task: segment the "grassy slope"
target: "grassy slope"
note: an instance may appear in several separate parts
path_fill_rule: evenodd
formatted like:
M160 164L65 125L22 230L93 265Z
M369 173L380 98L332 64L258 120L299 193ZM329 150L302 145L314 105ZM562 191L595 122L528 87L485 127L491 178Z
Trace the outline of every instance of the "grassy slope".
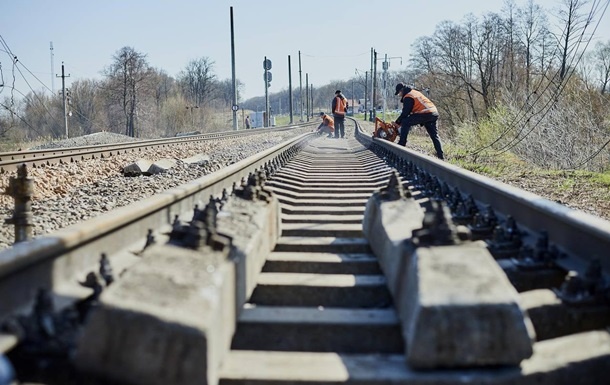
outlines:
M449 144L444 144L444 149L447 155L447 161L466 169L492 178L537 194L546 198L601 217L610 221L610 171L603 173L598 173L579 170L546 170L528 163L510 154L494 157L483 155L474 159L470 156L462 155L465 150ZM409 147L422 151L430 155L434 154L432 144L425 130L420 128L414 128L409 137Z

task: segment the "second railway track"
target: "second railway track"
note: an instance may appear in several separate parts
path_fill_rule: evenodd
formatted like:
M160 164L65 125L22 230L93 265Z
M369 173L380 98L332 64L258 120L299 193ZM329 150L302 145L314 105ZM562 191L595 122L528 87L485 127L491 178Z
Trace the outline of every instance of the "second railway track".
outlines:
M119 143L113 144L93 145L77 147L58 148L35 150L13 151L0 153L0 174L16 170L20 165L25 164L29 167L44 167L52 164L77 162L81 160L102 158L124 153L137 152L147 148L160 147L166 147L179 144L190 143L222 139L228 139L288 130L298 127L299 125L278 128L256 129L237 131L232 131L192 135L159 139L153 139Z
M607 260L590 254L604 252L610 244L607 223L554 205L476 177L367 136L356 124L356 139L328 139L307 134L197 182L90 222L85 231L73 229L0 253L0 318L30 307L35 289L45 287L28 318L10 322L3 341L22 341L10 352L23 379L48 384L75 384L94 373L101 383L168 384L213 383L227 384L605 384L610 354ZM98 261L100 253L106 253L114 267L115 277L100 286L101 295L67 344L55 372L43 369L28 374L28 367L45 356L45 327L63 317L42 312L46 298L80 308L91 291L76 284ZM241 199L253 201L253 208L226 194L232 188ZM109 268L101 266L97 279L105 279ZM26 335L28 330L44 335L38 339ZM249 174L249 183L239 188L239 182ZM201 210L210 195L217 197ZM227 234L234 239L229 252ZM46 339L59 339L56 332Z

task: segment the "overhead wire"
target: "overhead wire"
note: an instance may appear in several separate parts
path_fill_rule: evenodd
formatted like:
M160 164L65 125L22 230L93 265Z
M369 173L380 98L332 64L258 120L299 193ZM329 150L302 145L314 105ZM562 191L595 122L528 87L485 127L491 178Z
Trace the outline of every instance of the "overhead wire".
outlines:
M2 64L0 61L0 88L4 88L4 76L2 68ZM0 94L2 91L2 89L0 89Z
M52 93L54 92L43 82L24 64L20 61L18 61L16 56L14 56L16 63L20 65L31 75L47 90ZM91 124L95 127L95 126L91 120L77 110L74 110L74 112ZM6 52L12 55L12 51L8 47L0 34L0 42L4 42L3 43L8 51ZM27 80L21 71L17 67L17 69L21 74L24 79L30 88L35 94L35 92L29 84ZM44 105L42 106L46 109ZM58 122L55 120L56 124ZM42 105L42 101L41 102Z
M15 83L14 69L16 68L21 75L28 86L32 92L55 123L58 124L57 120L46 106L39 96L34 90L23 73L18 66L19 65L24 68L24 69L50 92L54 92L43 82L24 64L14 55L6 43L6 42L0 34L0 42L5 48L8 54L12 55L14 61L13 68L13 77ZM77 110L73 111L90 123L94 123L93 122ZM12 89L15 90L14 83Z
M588 47L592 40L592 37L597 30L602 19L605 14L610 3L610 0L606 0L606 5L603 10L602 13L595 26L591 36L586 42L585 46L578 58L573 57L569 64L571 69L568 73L568 75L558 88L558 90L555 95L560 94L564 90L568 83L568 80L572 77L576 70L578 64L582 59ZM502 154L513 148L524 140L537 126L546 116L550 110L547 110L537 121L537 122L526 134L519 138L517 136L498 150L497 155ZM581 38L584 36L585 30L584 28L578 41L582 42ZM596 0L594 1L591 12L594 12ZM555 98L549 98L550 102ZM577 62L574 64L574 59ZM517 142L513 141L517 140Z
M54 116L43 101L38 94L32 87L27 79L23 74L23 73L19 67L17 65L17 69L25 82L28 86L32 92L32 93L47 113L56 124L61 125Z
M11 59L12 65L11 71L12 77L12 83L11 94L10 101L11 99L11 104L13 107L15 103L14 100L14 92L15 88L14 88L16 81L15 70L16 56L13 55L12 52L8 46L5 42L1 34L0 37L0 46L6 48L1 50L6 53L8 54Z
M16 89L15 86L16 80L15 69L17 70L34 95L47 113L56 124L58 122L53 115L48 109L44 102L40 99L39 95L35 92L25 76L18 66L17 64L20 63L18 58L12 51L1 34L0 35L0 45L4 48L4 52L10 55L13 63L12 68L12 72L13 82L11 87L9 87L11 90L11 102L10 107L3 103L2 106L16 116L22 121L29 127L39 134L41 134L39 130L33 128L30 124L26 122L24 118L17 114L14 110L15 101L14 100L14 95L15 91L16 91L23 95L23 93ZM40 81L37 77L36 79Z
M314 58L346 58L359 57L365 55L370 55L370 52L363 52L365 53L360 53L352 55L315 55L304 53L302 53L302 56Z
M472 151L471 154L477 154L499 142L502 138L512 130L515 125L523 121L527 117L528 122L532 116L537 116L540 112L545 111L543 116L545 116L549 111L548 107L553 101L557 93L563 89L567 83L563 83L558 88L553 97L548 99L546 103L537 111L530 113L517 114L513 119L505 130L494 140L488 144ZM559 71L556 71L553 77L549 80L541 93L537 93L538 87L534 92L537 96L533 103L529 105L530 110L543 96L549 88L549 87L553 85L555 80L559 74ZM589 21L597 11L598 5L597 6L595 0L589 14ZM515 138L511 139L509 145L515 140L519 138L521 134L525 129L525 125L516 133ZM586 28L585 26L578 41L580 42L584 41L583 37L586 32ZM596 30L605 12L605 9L595 28ZM566 32L566 26L562 32L562 37ZM525 136L529 135L533 130L530 130ZM572 65L574 58L571 59L570 66ZM587 42L587 47L590 42L591 37ZM538 119L536 124L537 124L543 119ZM555 47L555 53L558 49L558 46ZM542 78L539 84L542 84ZM502 150L506 147L503 147L499 150ZM571 49L570 52L574 49L578 47ZM565 78L569 80L569 77Z
M524 111L526 106L531 109L541 100L543 96L553 83L560 72L556 71L552 78L548 80L543 90L539 92L544 80L545 76L542 77L537 83L537 85L531 94L527 95L525 103L518 111ZM507 126L507 127L498 137L488 144L480 147L469 153L475 155L499 142L506 135L517 125L523 121L527 117L535 114L519 113L514 115L512 121ZM543 72L544 75L550 70L552 63L550 60ZM550 56L553 57L558 51L558 46L555 46L554 50ZM548 106L548 102L537 111L536 114L543 110ZM529 98L532 94L537 96L533 101L529 102ZM567 26L562 31L562 35L565 33Z
M7 106L3 103L0 102L0 106L1 106L10 111L11 113L12 114L17 117L33 131L40 135L41 136L43 135L42 132L34 127L21 116L17 113L12 110Z

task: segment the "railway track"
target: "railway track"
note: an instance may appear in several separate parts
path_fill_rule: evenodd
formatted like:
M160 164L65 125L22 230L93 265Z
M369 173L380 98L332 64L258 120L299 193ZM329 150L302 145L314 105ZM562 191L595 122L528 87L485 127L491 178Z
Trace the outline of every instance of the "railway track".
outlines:
M0 173L15 171L20 165L24 164L28 167L40 167L53 164L75 162L80 160L104 158L118 154L141 151L147 148L172 146L183 143L189 143L232 138L289 130L299 127L298 125L279 128L258 129L201 134L169 138L145 140L115 144L108 144L66 148L17 151L0 153Z
M57 305L55 312L90 300L91 289L81 287L85 271L95 271L102 251L110 259L115 272L127 271L103 285L103 293L78 335L68 342L70 356L91 384L91 373L128 383L315 384L430 384L480 383L491 384L599 384L607 380L605 369L610 361L607 260L602 257L610 242L608 223L401 148L391 143L369 138L356 127L357 138L338 140L305 135L188 185L50 236L21 245L0 254L0 316L30 308L36 288L46 287ZM27 340L13 325L3 337L22 376L43 355L50 370L39 369L26 380L48 383L78 383L83 380L66 357L51 365L43 352L28 355ZM213 200L201 210L210 195L225 198ZM248 186L234 187L249 175ZM46 296L39 291L38 310ZM213 208L219 203L224 206L217 215ZM237 194L227 199L223 189Z

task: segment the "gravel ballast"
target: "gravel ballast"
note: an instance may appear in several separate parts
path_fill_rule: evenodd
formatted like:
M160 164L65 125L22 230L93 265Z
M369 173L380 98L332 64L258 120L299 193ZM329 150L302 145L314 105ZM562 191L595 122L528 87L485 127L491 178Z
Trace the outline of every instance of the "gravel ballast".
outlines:
M29 170L29 175L35 179L35 195L32 204L32 210L35 223L33 233L36 237L94 217L113 209L124 206L214 172L303 133L310 132L312 128L305 128L287 131L261 134L237 139L223 139L205 142L180 144L166 148L153 148L137 153L122 154L103 159L92 159L69 164L60 164ZM122 167L141 158L152 160L167 158L177 159L177 166L162 174L150 176L126 177L121 174ZM124 142L126 137L121 135L106 133L93 134L93 139L86 137L74 138L52 143L53 148ZM14 239L13 226L5 225L0 227L0 250L12 246ZM0 218L12 217L13 199L6 195L0 195ZM210 160L194 164L187 164L181 161L197 154L207 154ZM0 188L4 193L10 177L16 174L11 173L3 175L0 181Z

